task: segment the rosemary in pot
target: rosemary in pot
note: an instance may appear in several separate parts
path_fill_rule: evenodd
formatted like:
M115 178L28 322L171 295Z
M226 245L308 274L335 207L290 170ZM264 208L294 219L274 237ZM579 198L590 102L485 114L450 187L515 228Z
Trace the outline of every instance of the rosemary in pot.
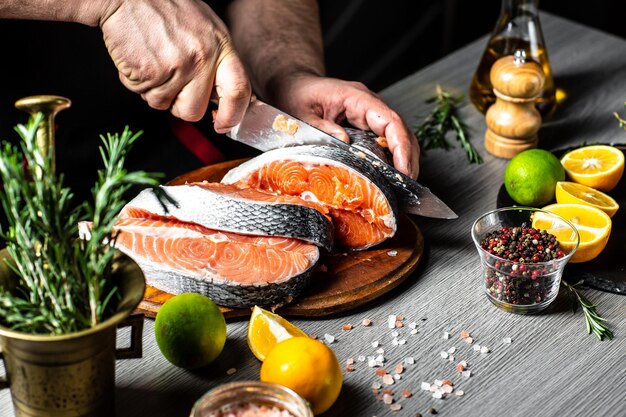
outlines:
M142 132L134 134L127 128L120 134L109 134L101 137L103 144L100 149L105 168L98 171L98 180L92 189L93 201L72 205L72 191L63 185L63 175L52 172L52 154L43 154L36 145L36 131L42 119L42 114L30 119L26 125L17 125L16 130L21 138L20 147L4 143L0 149L0 200L9 227L0 230L0 235L5 242L10 257L9 264L19 278L17 292L0 287L0 324L11 329L29 333L57 335L78 331L94 326L106 319L115 308L118 292L109 280L113 258L117 250L102 242L114 242L115 237L112 230L117 214L125 203L122 196L133 186L156 186L159 175L142 171L128 172L124 169L125 158L132 145ZM78 221L92 221L91 238L87 240L78 239Z

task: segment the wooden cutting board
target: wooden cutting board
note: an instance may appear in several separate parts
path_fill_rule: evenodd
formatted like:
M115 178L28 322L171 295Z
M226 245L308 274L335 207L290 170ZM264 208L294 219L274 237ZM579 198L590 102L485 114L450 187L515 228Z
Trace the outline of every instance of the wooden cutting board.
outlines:
M407 216L403 214L398 217L398 231L394 237L371 249L357 252L327 254L322 257L312 278L311 284L304 294L288 305L276 310L279 314L287 316L322 316L346 311L363 305L390 291L410 276L417 266L422 256L424 249L423 235L415 223ZM227 171L245 161L241 159L207 166L183 175L169 182L169 186L204 180L215 182L219 181ZM161 305L174 296L148 285L143 299L137 309L148 317L155 317ZM236 309L220 307L226 318L244 317L250 315L251 309Z

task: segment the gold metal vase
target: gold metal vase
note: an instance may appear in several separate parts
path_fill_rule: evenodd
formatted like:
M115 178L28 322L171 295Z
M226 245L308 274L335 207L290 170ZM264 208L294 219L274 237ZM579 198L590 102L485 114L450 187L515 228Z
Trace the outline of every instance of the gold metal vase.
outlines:
M141 336L143 325L143 316L131 317L132 313L142 299L145 288L145 278L138 265L126 256L120 256L115 262L112 278L120 289L121 297L116 313L105 321L92 328L70 334L55 336L38 335L19 332L0 326L0 354L5 362L6 378L0 380L0 384L10 388L16 417L110 417L114 415L115 359L141 357ZM9 256L5 248L0 253L0 284L6 288L14 288L16 277L4 260ZM116 328L131 326L131 347L116 350Z

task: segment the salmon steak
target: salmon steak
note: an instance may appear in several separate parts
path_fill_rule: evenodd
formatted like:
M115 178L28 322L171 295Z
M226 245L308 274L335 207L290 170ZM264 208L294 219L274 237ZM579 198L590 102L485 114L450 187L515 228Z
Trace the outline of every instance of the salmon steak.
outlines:
M152 218L121 218L114 227L115 237L114 246L134 260L141 268L149 285L171 294L194 292L208 296L220 305L231 307L248 307L254 305L276 305L288 302L299 294L306 286L314 266L319 259L320 253L317 246L292 238L243 235L210 229L194 223L184 222L172 217L153 216ZM88 223L81 225L82 236L88 235Z
M120 214L120 218L133 217L170 216L182 221L194 223L212 229L241 234L295 238L315 244L328 250L332 249L334 232L328 211L325 207L313 201L307 201L291 195L277 195L245 186L203 182L198 182L181 185L161 186L157 190L147 189L142 191L124 207ZM165 193L166 199L159 199L158 192Z
M288 196L315 203L323 208L321 212L330 216L335 229L334 237L336 246L349 250L362 250L378 244L394 235L396 231L396 199L386 179L370 164L358 155L341 149L323 146L293 146L266 152L229 171L222 179L222 183L253 189L278 196Z

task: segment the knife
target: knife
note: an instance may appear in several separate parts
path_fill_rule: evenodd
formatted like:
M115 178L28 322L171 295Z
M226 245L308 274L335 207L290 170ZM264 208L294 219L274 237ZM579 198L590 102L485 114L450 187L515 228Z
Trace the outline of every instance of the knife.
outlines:
M251 102L241 122L226 135L232 139L243 143L262 151L266 151L287 146L306 145L317 145L334 146L353 153L366 160L370 163L387 179L397 195L403 210L409 213L432 218L452 219L458 217L449 207L433 194L430 190L370 153L364 152L362 148L350 145L314 127L303 121L257 99Z

